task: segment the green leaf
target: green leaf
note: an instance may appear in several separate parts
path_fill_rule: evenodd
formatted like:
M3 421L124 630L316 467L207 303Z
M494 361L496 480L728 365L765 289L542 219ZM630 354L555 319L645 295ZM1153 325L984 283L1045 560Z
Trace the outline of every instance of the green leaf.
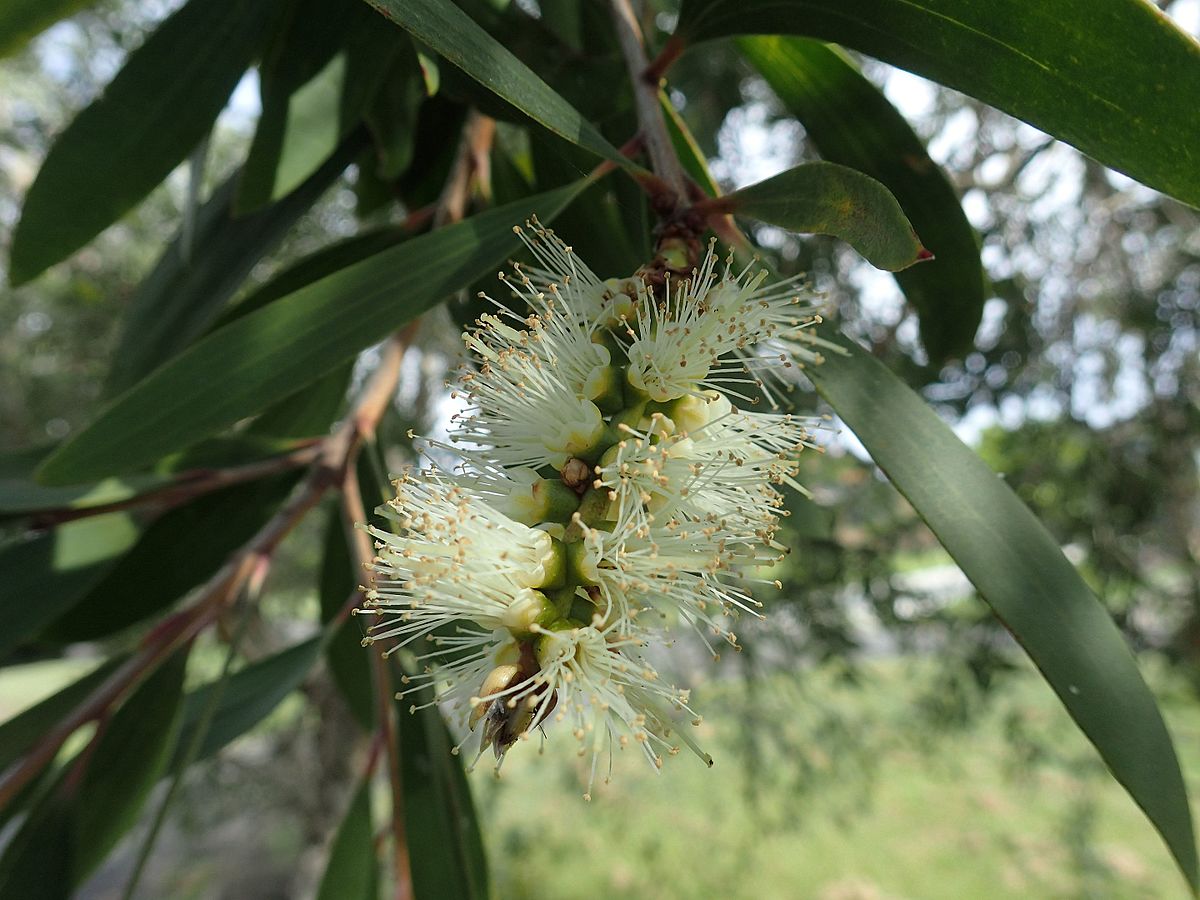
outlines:
M927 254L900 206L886 187L867 175L833 163L820 162L804 164L715 200L703 201L708 209L742 215L798 232L832 235L846 241L877 268L897 271L926 258Z
M325 651L330 674L352 713L364 730L370 732L375 729L376 713L372 687L373 680L368 650L363 648L361 618L349 617L332 635ZM356 594L362 575L353 566L347 542L348 538L339 508L335 507L330 510L319 582L319 592L322 622L329 623L340 612L351 596ZM368 509L378 500L368 499Z
M99 864L120 838L133 824L151 789L164 772L178 733L184 676L190 648L190 643L167 659L122 705L103 729L87 760L87 768L73 805L74 856L72 868L73 880L78 883Z
M1071 144L1102 163L1195 206L1200 206L1200 143L1196 139L1195 97L1200 96L1200 45L1146 0L908 0L685 0L676 33L691 42L737 34L797 34L840 43L983 100Z
M257 50L263 29L275 5L257 0L193 0L166 20L131 56L97 101L80 113L55 142L30 189L12 239L9 273L11 285L24 283L81 247L138 203L184 159L207 132Z
M488 877L485 853L469 788L459 756L450 754L453 743L436 705L408 712L414 700L411 696L398 702L401 773L404 797L404 811L414 895L419 898L478 898L484 900L488 897Z
M0 478L0 516L17 516L52 509L83 510L120 502L167 484L172 480L170 476L154 474L122 478L110 478L89 484L58 487L48 487L26 478Z
M117 657L106 661L60 690L0 724L0 772L4 770L27 751L43 733L65 716L80 703L114 671L125 660Z
M340 176L364 142L361 136L346 141L312 176L287 197L251 215L234 218L232 208L238 177L237 173L218 188L198 212L190 241L186 241L182 231L170 244L149 275L142 281L123 317L122 333L106 386L109 396L123 391L204 334L258 262L277 247L286 234Z
M60 641L86 641L112 635L167 608L209 577L272 516L297 481L297 473L291 472L275 477L228 487L202 496L188 503L168 511L148 526L135 545L72 608L46 631L46 637Z
M5 622L0 632L0 659L28 639L35 636L79 601L136 542L140 530L128 513L114 512L68 522L44 533L15 541L0 547L0 621Z
M454 5L446 0L367 0L371 5L474 79L555 134L627 169L639 170L610 144L590 122L523 63Z
M683 118L671 102L665 90L659 92L660 106L663 110L668 132L676 153L686 174L712 198L721 194L720 190L708 167L706 158Z
M33 810L6 847L0 860L0 896L30 900L67 900L71 894L71 865L74 848L69 804L56 793Z
M151 374L107 407L93 424L57 450L43 464L38 476L49 484L78 482L131 472L257 412L338 367L359 352L500 263L519 244L511 228L534 212L547 223L587 184L587 180L491 210L384 251L314 283L215 332Z
M425 85L418 62L418 58L411 41L406 39L364 117L373 138L377 157L376 173L379 177L388 181L396 179L407 169L413 157L418 110L425 97Z
M1160 833L1194 890L1197 884L1197 855L1187 795L1172 742L1155 702L1115 624L1056 545L1052 537L1007 485L961 442L920 397L853 341L839 338L849 355L830 353L823 364L806 370L821 394L858 437L887 476L921 516L1006 627L1016 637L1116 777Z
M375 900L378 896L378 864L375 849L370 800L370 782L367 778L359 787L333 841L328 862L317 895L317 900Z
M11 55L21 50L28 41L61 19L71 15L77 10L87 5L90 0L7 0L0 8L0 58Z
M403 37L387 27L359 0L300 4L293 14L291 25L272 49L272 60L261 73L262 111L240 182L237 204L238 214L258 208L291 192L314 173L338 148L339 143L357 126L396 56Z
M837 49L810 39L760 37L739 39L738 46L778 96L787 111L801 120L807 135L824 159L867 173L890 189L935 259L894 276L919 315L922 341L933 365L938 366L947 358L970 350L983 311L985 279L980 259L978 240L963 211L956 192L945 173L930 158L921 140L883 94Z
M324 638L318 636L292 646L280 652L250 664L228 677L216 708L196 756L196 761L212 755L256 725L275 709L284 698L299 686L318 659ZM208 696L215 684L211 683L198 688L187 695L184 707L182 731L177 746L181 750L190 746L192 735L200 722Z

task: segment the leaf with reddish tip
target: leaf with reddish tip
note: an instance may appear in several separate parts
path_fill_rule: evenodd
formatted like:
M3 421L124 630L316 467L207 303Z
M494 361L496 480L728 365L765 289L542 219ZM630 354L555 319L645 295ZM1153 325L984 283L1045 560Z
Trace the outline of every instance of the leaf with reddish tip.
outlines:
M843 166L825 162L802 165L718 199L703 202L696 207L706 212L731 213L752 218L796 232L832 235L844 240L876 267L890 271L898 271L930 257L896 199L884 185L865 174Z

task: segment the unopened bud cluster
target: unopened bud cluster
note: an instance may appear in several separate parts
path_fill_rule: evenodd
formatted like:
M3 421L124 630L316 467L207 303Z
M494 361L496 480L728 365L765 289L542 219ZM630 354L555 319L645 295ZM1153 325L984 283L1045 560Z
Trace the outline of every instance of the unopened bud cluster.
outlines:
M601 757L611 766L612 750L635 745L657 767L684 743L711 764L686 730L699 722L686 691L666 684L643 654L683 625L696 630L712 652L722 642L737 646L731 623L741 613L759 614L750 590L768 568L786 551L775 539L783 483L795 487L796 458L811 442L820 420L739 409L791 385L788 369L821 359L809 327L819 321L816 302L793 282L765 286L766 272L737 271L710 250L692 276L652 289L641 277L601 280L552 233L535 222L517 231L536 261L499 277L513 296L463 337L474 360L460 371L454 394L469 407L454 420L449 443L427 442L461 460L451 471L436 466L398 478L396 498L380 510L394 523L391 530L368 529L378 541L363 612L378 616L365 642L414 651L423 671L407 679L404 694L433 687L434 702L445 704L498 760L519 740L558 721L571 730L590 762L589 797Z

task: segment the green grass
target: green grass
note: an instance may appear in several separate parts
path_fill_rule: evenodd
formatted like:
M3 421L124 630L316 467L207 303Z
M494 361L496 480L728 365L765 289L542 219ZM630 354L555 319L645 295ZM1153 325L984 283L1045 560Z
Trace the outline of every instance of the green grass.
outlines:
M1186 896L1184 885L1157 835L1105 770L1044 685L1024 673L959 728L930 665L889 664L872 668L858 688L808 675L804 687L777 675L750 696L740 684L720 683L696 692L697 705L709 714L699 733L718 761L711 771L684 753L668 762L660 776L633 754L619 754L614 780L585 804L570 735L553 733L540 759L535 745L516 747L498 781L483 767L472 776L487 830L494 876L503 898L590 898L615 893L638 898L813 898L835 900L1036 897L1172 898ZM1200 707L1194 702L1170 709L1174 735L1184 755L1185 771L1200 772Z

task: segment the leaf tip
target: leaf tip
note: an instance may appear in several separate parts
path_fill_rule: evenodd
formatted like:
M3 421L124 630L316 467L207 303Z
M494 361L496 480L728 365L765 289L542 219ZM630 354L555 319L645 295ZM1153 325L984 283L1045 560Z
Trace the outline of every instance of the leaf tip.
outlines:
M929 250L922 245L918 250L916 256L916 261L917 263L935 259L935 255Z

